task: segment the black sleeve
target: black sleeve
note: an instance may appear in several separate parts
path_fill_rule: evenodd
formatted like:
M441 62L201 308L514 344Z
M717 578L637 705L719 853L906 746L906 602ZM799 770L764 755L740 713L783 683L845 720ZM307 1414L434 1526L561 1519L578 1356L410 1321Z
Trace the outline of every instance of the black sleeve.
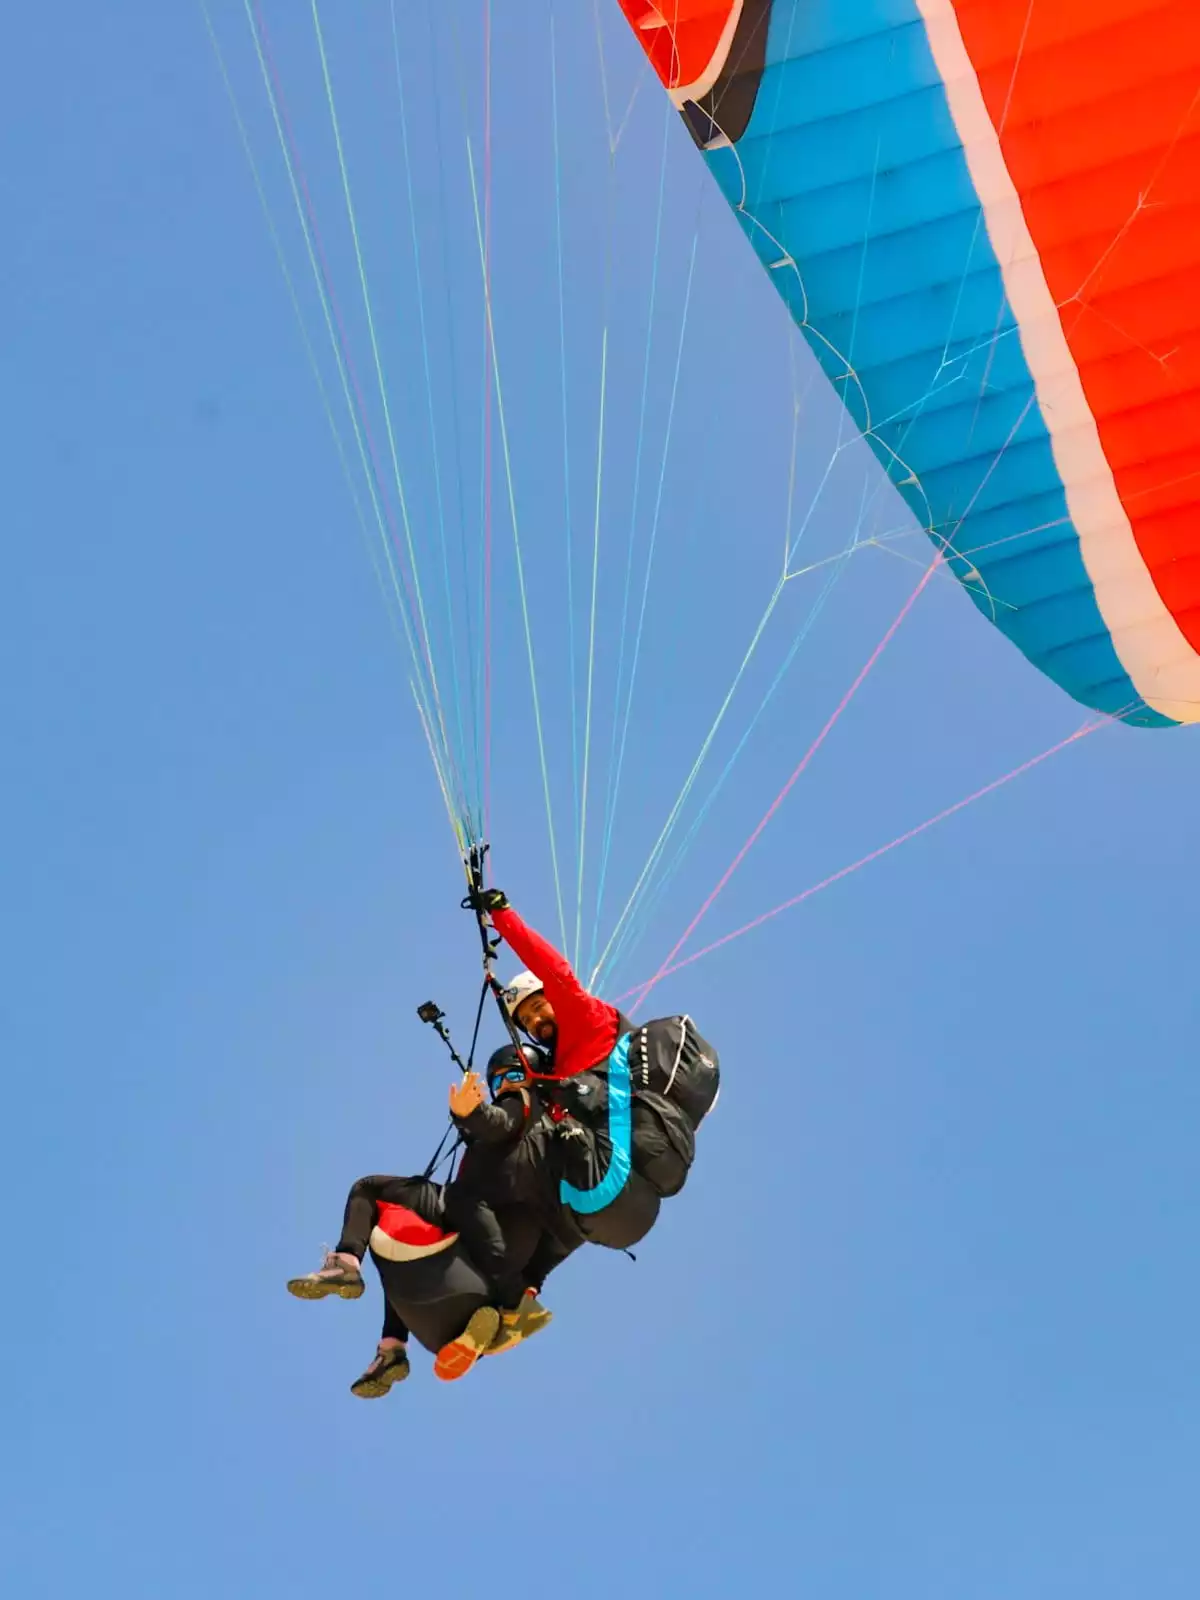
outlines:
M453 1118L455 1125L467 1141L485 1144L500 1144L512 1142L520 1136L530 1111L524 1090L519 1093L504 1094L497 1102L481 1104L465 1118Z

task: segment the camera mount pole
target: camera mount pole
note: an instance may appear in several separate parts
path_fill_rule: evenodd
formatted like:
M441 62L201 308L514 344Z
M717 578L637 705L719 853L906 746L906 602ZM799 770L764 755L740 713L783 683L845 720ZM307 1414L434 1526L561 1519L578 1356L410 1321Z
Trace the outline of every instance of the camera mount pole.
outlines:
M444 1021L445 1013L431 1000L417 1007L417 1015L422 1022L431 1026L445 1045L454 1063L465 1077L470 1070L469 1065L464 1062L454 1047Z
M464 1083L470 1070L469 1064L464 1062L454 1047L444 1020L445 1014L432 1000L417 1007L418 1018L424 1023L431 1026L445 1045L454 1063L462 1074ZM453 1173L453 1157L462 1139L451 1120L424 1172L424 1178L430 1180L441 1161L447 1157L450 1161L450 1172Z

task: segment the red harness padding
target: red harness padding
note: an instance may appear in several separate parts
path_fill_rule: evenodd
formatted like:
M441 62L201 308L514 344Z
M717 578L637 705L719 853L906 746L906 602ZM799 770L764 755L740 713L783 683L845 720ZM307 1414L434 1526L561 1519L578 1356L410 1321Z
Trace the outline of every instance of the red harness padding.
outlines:
M450 1248L458 1239L458 1233L448 1232L424 1220L409 1208L398 1204L380 1201L378 1205L378 1219L372 1231L370 1242L371 1248L377 1255L392 1261L407 1261L425 1258Z

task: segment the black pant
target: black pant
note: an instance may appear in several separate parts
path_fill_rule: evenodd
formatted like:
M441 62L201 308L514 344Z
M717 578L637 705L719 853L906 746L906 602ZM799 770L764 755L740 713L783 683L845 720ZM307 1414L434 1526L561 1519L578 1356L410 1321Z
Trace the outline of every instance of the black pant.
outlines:
M426 1221L459 1234L466 1249L478 1268L494 1285L498 1305L506 1309L518 1306L525 1286L524 1275L513 1266L505 1236L493 1209L476 1195L452 1182L441 1187L426 1180L378 1175L361 1178L349 1190L338 1251L352 1254L361 1262L367 1252L371 1232L377 1220L377 1208L379 1201L406 1206ZM390 1333L385 1329L385 1336L404 1337L398 1333Z

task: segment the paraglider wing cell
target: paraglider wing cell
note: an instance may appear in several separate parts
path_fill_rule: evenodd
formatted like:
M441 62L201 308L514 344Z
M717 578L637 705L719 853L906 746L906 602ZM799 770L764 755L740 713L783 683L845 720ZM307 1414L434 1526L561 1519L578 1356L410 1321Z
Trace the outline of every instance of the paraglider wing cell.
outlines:
M619 0L623 11L785 303L892 481L981 611L1047 676L1085 705L1148 727L1200 721L1200 110L1200 6L1178 0L808 0Z

